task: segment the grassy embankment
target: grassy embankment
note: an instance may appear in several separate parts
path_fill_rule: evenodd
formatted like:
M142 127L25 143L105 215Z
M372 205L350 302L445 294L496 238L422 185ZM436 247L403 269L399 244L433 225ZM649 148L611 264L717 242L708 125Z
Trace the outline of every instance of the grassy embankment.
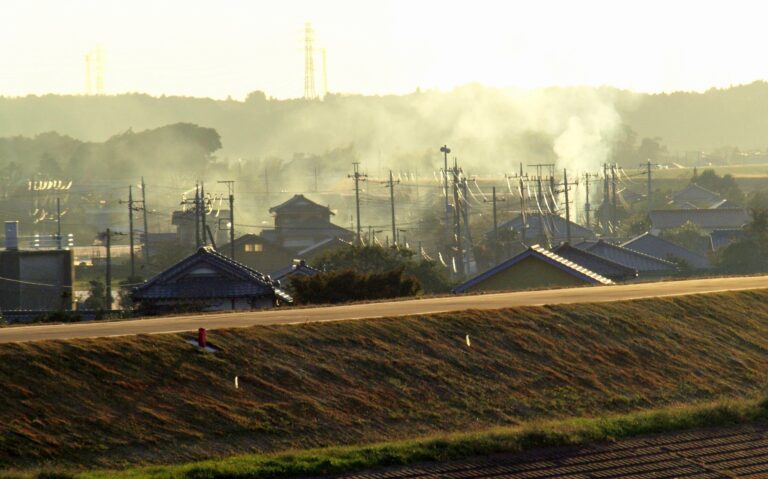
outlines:
M3 345L0 349L0 373L4 387L0 400L0 467L30 470L45 468L121 467L143 463L173 463L248 452L262 453L404 440L461 431L469 435L364 448L344 448L276 456L255 456L226 460L215 466L203 464L167 469L159 477L211 477L209 468L269 471L271 467L290 472L332 470L344 464L363 466L494 451L560 441L613 437L650 430L760 418L766 409L755 402L681 410L674 414L549 424L547 433L527 433L532 426L513 427L532 421L630 412L678 403L763 394L768 381L764 373L768 347L768 292L758 291L622 302L467 312L402 318L213 331L210 339L222 350L215 354L200 353L186 341L187 334ZM238 375L241 388L234 389L234 376ZM145 468L135 477L151 477Z

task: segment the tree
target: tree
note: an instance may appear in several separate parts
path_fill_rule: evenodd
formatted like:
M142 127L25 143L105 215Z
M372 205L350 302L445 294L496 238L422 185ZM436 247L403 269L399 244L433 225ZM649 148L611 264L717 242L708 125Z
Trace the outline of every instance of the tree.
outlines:
M350 269L318 274L314 276L296 276L291 279L291 286L294 292L294 299L300 304L332 304L360 300L369 300L384 299L417 295L421 290L420 284L415 277L404 274L403 269L400 268L381 273L364 273Z
M98 280L91 280L90 283L89 294L83 304L84 308L90 310L103 310L106 306L106 289L104 283Z
M734 242L722 249L717 256L717 263L721 270L728 273L754 273L768 271L768 210L764 209L752 210L752 221L744 228L745 238L739 241Z
M337 271L349 269L369 273L385 273L400 270L407 276L414 276L427 293L449 292L452 285L447 271L435 262L416 258L416 254L411 250L396 248L386 248L378 246L352 246L350 247L337 249L319 257L313 261L313 266L317 267L326 271Z
M720 194L725 198L739 204L743 204L744 200L744 195L738 186L734 177L730 174L726 174L721 177L712 169L705 169L702 173L692 178L691 183L695 182L699 186Z
M701 254L705 254L709 246L709 238L702 229L692 222L689 221L679 227L663 231L660 236L664 239L676 244L690 251L693 251Z

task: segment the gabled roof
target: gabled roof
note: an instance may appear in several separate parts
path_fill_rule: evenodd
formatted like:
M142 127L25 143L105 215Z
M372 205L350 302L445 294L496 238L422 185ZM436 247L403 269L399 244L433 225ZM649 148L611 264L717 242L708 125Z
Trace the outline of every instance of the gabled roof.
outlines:
M567 239L567 220L559 215L543 215L539 213L526 214L525 219L526 228L525 233L526 240L530 241L542 236L546 236L554 240L559 241ZM570 221L571 238L588 239L597 238L594 232L572 221ZM518 234L518 238L522 237L522 230L524 225L522 216L518 216L498 226L499 230L515 230ZM491 236L494 231L490 231L486 235Z
M269 213L281 213L293 210L320 209L331 215L335 214L326 206L321 205L310 200L301 194L296 194L291 198L284 202L269 209Z
M710 209L735 208L739 207L732 201L727 199L721 199L713 203L710 207Z
M287 294L275 287L271 279L245 265L232 260L209 247L201 247L197 252L182 260L133 290L133 295L136 300L159 299L195 299L252 297L276 295L287 301L293 300Z
M331 248L335 246L342 247L349 247L354 246L349 242L344 240L338 237L332 237L323 240L300 251L297 254L298 257L304 259L305 257L309 257L315 254L316 252L325 248Z
M453 291L457 293L461 293L497 274L502 272L523 260L531 257L550 264L587 283L609 285L614 283L611 280L596 273L584 267L570 261L538 245L534 245L529 247L521 253L455 287Z
M721 195L700 186L694 183L690 183L687 187L680 191L673 194L673 200L677 202L689 201L692 202L714 202L720 199Z
M287 279L294 276L314 276L322 272L321 270L308 266L305 261L301 260L282 269L274 272L270 275L273 280L282 282Z
M677 269L676 265L672 262L627 248L609 243L601 239L597 241L586 241L576 245L574 247L584 250L641 272L666 272L673 271Z
M634 269L578 248L566 242L559 245L553 249L554 253L572 262L580 265L596 273L615 281L618 281L636 277L639 273Z
M678 259L683 260L692 267L698 269L705 269L711 267L709 259L704 256L691 251L685 248L649 233L645 233L621 244L620 246L658 258L670 260Z
M751 215L745 208L717 208L715 209L689 209L655 210L651 211L650 218L653 229L664 229L677 228L688 222L690 222L702 228L709 229L729 229L740 228L751 220Z

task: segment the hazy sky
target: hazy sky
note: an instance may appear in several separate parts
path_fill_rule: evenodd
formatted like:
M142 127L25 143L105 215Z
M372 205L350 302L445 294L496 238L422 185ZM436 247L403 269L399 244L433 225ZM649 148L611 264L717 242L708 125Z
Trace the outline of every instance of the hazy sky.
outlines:
M243 98L249 91L262 90L274 98L297 97L303 94L303 23L311 20L316 31L316 45L327 49L329 90L370 94L406 93L417 89L449 89L472 81L505 88L584 84L609 85L643 91L698 90L768 78L768 61L764 60L766 11L761 2L647 1L483 1L249 0L97 0L1 0L0 5L0 95L84 92L85 84L84 54L100 43L105 51L105 83L107 93L138 92L158 94ZM319 88L320 61L316 61Z

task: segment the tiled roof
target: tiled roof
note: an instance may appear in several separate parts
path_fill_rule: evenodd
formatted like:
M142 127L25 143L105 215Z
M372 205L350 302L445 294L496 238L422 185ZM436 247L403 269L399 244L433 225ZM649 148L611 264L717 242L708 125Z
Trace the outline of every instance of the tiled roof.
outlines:
M209 247L201 247L197 252L187 257L133 290L133 295L136 300L163 299L194 299L253 297L276 295L287 301L293 300L288 295L276 287L269 278L245 265L232 260ZM197 269L208 269L213 273L212 277L204 275L198 277L189 274Z
M674 263L620 246L609 243L602 240L596 241L588 241L577 244L575 247L589 252L636 270L641 273L646 272L668 272L675 271L677 268Z
M615 281L619 281L636 277L638 274L636 270L584 250L579 249L568 243L563 243L553 249L554 253L566 259L582 266L603 276Z
M765 453L768 448L768 425L758 422L727 427L679 431L647 435L610 442L568 446L538 448L522 452L503 453L460 460L432 462L345 474L336 477L340 479L429 479L440 478L463 479L654 479L707 479L768 478L768 464Z
M330 214L335 214L326 206L321 205L310 200L301 194L296 194L291 198L284 202L269 209L269 213L279 213L286 210L293 209L305 209L309 208L326 210Z
M650 218L653 229L664 229L677 228L688 222L690 222L702 228L709 229L723 229L740 228L751 220L751 216L747 210L743 208L718 208L714 209L691 209L657 210L651 211Z
M332 243L344 247L353 245L349 242L337 237L332 237L323 240L300 251L297 254L298 257L303 259L305 256L309 256L313 254L317 250L330 245Z
M673 194L673 200L677 202L683 201L712 203L720 199L721 195L700 186L694 183L690 183L687 187L680 191Z
M454 288L453 292L461 293L466 291L477 284L513 266L524 259L531 257L544 261L578 278L587 283L609 285L614 283L611 280L575 263L564 258L538 245L533 245L521 253L478 275Z
M653 235L649 233L645 233L622 244L620 246L642 253L652 256L673 261L677 259L683 260L688 263L691 267L698 269L705 269L711 267L711 263L708 258L659 237Z
M710 233L710 237L711 247L714 252L736 241L741 240L744 236L744 231L741 229L724 229L720 230L715 230Z
M567 220L557 215L542 215L537 213L526 215L525 222L526 227L525 236L527 241L531 241L543 236L545 236L556 242L567 240ZM572 221L570 223L571 237L581 239L593 239L597 237L594 232ZM518 234L518 238L522 238L523 219L520 215L498 226L498 230L515 230ZM494 231L490 231L486 235L491 236Z
M302 276L314 276L322 272L315 268L309 266L303 261L293 264L274 272L270 276L275 281L283 281L295 275Z

